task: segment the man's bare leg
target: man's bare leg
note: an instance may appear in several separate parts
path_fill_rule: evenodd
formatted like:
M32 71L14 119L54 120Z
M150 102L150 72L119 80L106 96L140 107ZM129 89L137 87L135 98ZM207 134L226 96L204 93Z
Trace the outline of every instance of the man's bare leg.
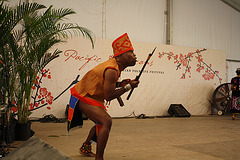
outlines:
M235 120L235 114L233 112L232 119L233 120Z
M99 131L98 135L97 144L96 159L98 160L103 160L104 151L108 140L109 134L111 129L112 121L111 123L107 122L106 123L102 123L102 126L100 130ZM98 156L98 159L97 158Z
M103 160L104 151L106 146L111 128L112 124L112 120L110 116L103 108L96 106L89 105L80 101L79 100L78 106L82 112L84 114L90 119L95 122L102 124L102 126L100 130L99 131L97 141L97 147L96 156L96 160Z
M92 139L96 132L96 125L94 125L91 129L85 142L86 144L90 144Z

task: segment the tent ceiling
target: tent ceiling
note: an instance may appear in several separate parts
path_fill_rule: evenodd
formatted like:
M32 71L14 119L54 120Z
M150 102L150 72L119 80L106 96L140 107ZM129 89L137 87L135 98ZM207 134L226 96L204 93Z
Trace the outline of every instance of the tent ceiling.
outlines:
M239 12L240 12L240 0L222 0L222 1L233 8Z

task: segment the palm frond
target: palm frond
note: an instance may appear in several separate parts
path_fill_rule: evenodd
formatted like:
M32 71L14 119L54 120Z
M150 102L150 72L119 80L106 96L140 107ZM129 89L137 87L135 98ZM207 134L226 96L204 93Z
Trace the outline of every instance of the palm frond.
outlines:
M0 58L4 60L4 63L10 76L8 86L9 89L7 94L11 96L11 99L15 99L19 107L18 116L20 120L22 119L26 120L26 116L28 116L28 109L31 97L32 87L36 79L36 75L43 70L46 65L59 56L62 51L57 49L53 52L50 51L55 45L66 41L70 37L75 35L90 39L93 49L94 47L94 34L89 30L76 24L68 23L63 23L63 20L67 19L68 16L76 13L73 10L68 8L54 9L53 6L48 7L44 13L40 13L40 10L47 7L36 3L25 3L19 4L15 7L5 6L3 0L0 2L0 42L1 46L0 51ZM0 72L2 72L2 64L0 67ZM2 90L1 86L0 90Z

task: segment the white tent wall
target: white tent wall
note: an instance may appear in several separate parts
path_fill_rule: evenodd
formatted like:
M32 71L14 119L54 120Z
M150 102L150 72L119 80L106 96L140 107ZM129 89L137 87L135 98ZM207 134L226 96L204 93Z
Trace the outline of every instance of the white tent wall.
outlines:
M165 28L166 22L164 12L166 9L166 0L120 0L122 1L116 0L106 0L106 38L113 39L119 35L126 32L131 35L133 41L147 42L165 44Z
M11 0L7 2L4 3L7 4L10 6L14 6L18 4L19 4L19 0Z
M166 24L166 18L164 13L166 10L166 0L85 0L33 0L31 1L43 4L47 6L52 5L56 8L68 7L74 9L77 14L69 17L70 22L75 22L91 30L95 33L97 38L103 38L112 39L118 35L126 32L132 35L134 41L147 42L165 44ZM192 47L204 47L214 49L222 50L226 51L226 58L231 59L236 59L240 60L240 54L238 54L240 47L240 13L219 0L173 0L173 45Z
M226 51L226 58L229 59L240 60L240 53L239 55L240 47L240 13L227 5L223 2L219 0L173 0L173 45L185 46L196 47L202 47L214 49L222 50Z
M31 2L36 2L48 6L52 5L56 8L71 8L78 14L69 17L69 21L74 22L93 31L97 38L101 38L114 39L116 36L126 32L132 35L132 41L166 44L166 16L164 13L167 7L167 0L84 0L27 0ZM173 17L172 28L173 32L172 37L173 41L172 45L180 46L209 48L226 51L226 59L240 60L240 13L224 3L220 0L173 0ZM9 5L17 4L20 0L10 0Z
M78 14L69 17L69 21L77 23L81 26L85 27L93 31L97 38L103 38L112 39L126 32L132 36L132 40L136 41L157 43L164 44L164 40L165 20L164 13L166 6L166 1L164 0L104 0L44 0L32 0L35 2L48 6L52 5L56 8L71 8Z

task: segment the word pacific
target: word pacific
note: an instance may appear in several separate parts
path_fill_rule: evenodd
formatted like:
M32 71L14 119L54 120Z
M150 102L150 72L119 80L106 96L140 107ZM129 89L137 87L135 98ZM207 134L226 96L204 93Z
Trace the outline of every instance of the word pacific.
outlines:
M103 60L96 55L91 55L93 56L88 55L84 56L80 56L76 50L66 50L64 53L64 54L67 58L64 60L67 61L70 59L72 59L82 61L87 61L78 69L80 70L84 68L90 61L100 62Z

